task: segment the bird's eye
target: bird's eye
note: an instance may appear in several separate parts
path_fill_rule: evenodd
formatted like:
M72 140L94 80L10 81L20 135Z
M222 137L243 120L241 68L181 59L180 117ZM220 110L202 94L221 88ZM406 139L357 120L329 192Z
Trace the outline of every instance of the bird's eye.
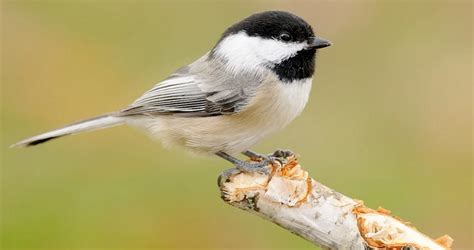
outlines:
M279 35L279 39L286 42L291 41L292 38L290 34L286 33L282 33Z

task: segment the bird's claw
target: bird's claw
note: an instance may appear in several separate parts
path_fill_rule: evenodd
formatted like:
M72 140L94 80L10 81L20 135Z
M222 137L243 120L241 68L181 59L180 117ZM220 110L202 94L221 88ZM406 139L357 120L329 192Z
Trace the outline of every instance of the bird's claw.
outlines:
M295 155L291 150L279 149L277 150L271 155L278 158L283 158L285 159L291 157Z
M294 155L293 151L288 150L278 149L274 153L267 155L257 153L250 151L246 151L244 154L249 157L253 161L257 162L242 162L235 166L242 171L247 172L259 172L265 174L269 174L269 167L267 167L273 163L278 162L282 166L286 164L288 159Z

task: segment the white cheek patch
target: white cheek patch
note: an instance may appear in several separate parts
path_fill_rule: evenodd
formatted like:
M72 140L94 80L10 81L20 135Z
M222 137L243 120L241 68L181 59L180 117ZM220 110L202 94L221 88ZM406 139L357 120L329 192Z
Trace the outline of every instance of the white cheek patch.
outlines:
M228 61L227 66L230 71L235 72L255 70L258 70L265 66L279 63L284 60L293 56L305 47L306 43L287 43L273 39L266 39L258 37L249 36L243 32L228 36L223 40L222 40L214 52L218 55L222 56Z

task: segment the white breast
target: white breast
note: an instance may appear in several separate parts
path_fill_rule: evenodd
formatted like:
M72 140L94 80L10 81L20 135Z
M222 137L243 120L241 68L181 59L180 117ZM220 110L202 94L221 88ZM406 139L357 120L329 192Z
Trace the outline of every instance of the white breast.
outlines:
M302 112L308 101L311 88L312 78L300 80L289 83L283 83L279 81L270 81L260 88L257 95L249 105L249 108L243 112L242 116L248 116L250 120L255 120L257 124L255 126L259 128L259 134L262 138L267 136L284 128L298 116Z
M260 98L258 98L256 105L261 106L259 113L266 117L265 119L273 122L268 125L267 129L272 131L274 126L280 128L280 129L286 126L298 116L303 110L309 98L312 83L312 79L307 79L294 81L290 83L283 83L279 82L270 86L264 86L262 90L262 94Z
M244 110L234 115L227 115L207 117L198 117L190 118L171 116L161 116L153 118L148 118L142 122L154 137L159 138L166 146L182 146L196 153L213 153L222 151L233 154L249 149L264 138L284 128L302 112L308 100L310 92L312 79L306 79L283 84L275 79L264 83L259 89L256 95Z

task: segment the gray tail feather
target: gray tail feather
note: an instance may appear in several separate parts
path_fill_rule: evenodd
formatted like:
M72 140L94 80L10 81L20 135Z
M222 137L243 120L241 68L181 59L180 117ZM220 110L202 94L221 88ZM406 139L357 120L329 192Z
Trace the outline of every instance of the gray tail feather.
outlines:
M101 129L119 125L124 123L124 118L114 116L110 114L105 114L107 115L103 115L89 119L80 121L52 131L48 132L23 140L12 145L9 147L25 147L37 145L48 141L54 139L68 135L71 135L83 132Z

